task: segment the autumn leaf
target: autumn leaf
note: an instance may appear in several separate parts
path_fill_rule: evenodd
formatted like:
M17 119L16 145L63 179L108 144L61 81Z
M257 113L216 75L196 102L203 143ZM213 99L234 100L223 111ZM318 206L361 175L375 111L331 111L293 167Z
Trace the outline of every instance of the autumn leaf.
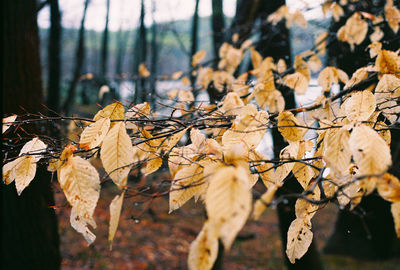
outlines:
M343 128L334 128L327 131L325 135L325 142L324 146L323 158L327 165L329 167L339 174L343 174L348 168L351 160L351 155L349 143L350 134L349 131Z
M198 65L204 58L206 54L206 51L204 50L202 50L197 52L193 55L192 60L192 66L194 67Z
M244 225L251 210L251 193L249 189L249 184L248 175L243 168L227 167L218 169L210 178L209 185L205 199L207 214L211 226L213 226L218 232L218 234L224 244L225 249L229 250L235 237L239 231Z
M298 121L291 112L287 111L284 111L278 114L278 129L279 131L286 140L291 141L297 141L301 139L303 137L304 133L302 129L303 128L297 127L301 124Z
M378 54L378 55L375 62L375 66L377 70L379 73L379 78L380 78L385 74L392 74L396 76L398 78L400 78L400 56L395 52L387 50L381 50Z
M400 180L395 176L389 173L385 173L383 176L378 178L377 181L377 189L380 196L386 200L392 202L400 202Z
M85 128L82 133L80 139L80 147L86 150L88 150L96 147L100 145L101 144L109 129L111 123L109 118L101 118Z
M133 161L133 156L134 152L130 138L126 131L124 122L118 122L110 130L104 139L100 152L100 157L105 170L110 177L113 181L119 188L123 188L123 181L127 176L131 168Z
M296 94L301 95L305 94L305 91L306 93L308 87L308 83L309 83L307 79L303 74L299 72L295 72L295 73L289 75L285 77L284 82L287 86L295 90Z
M391 204L391 212L393 217L395 228L396 233L398 238L400 238L400 202L396 202Z
M354 45L358 45L362 43L364 40L368 31L368 23L362 19L360 13L356 12L346 21L346 24L339 29L337 33L337 37L340 41L349 43L350 46L353 51L354 49Z
M102 118L108 118L111 120L123 120L124 118L124 114L125 110L123 106L120 102L116 102L107 106L103 109L98 112L94 117L93 120L96 121ZM115 122L110 124L111 128L115 125Z
M109 232L108 239L110 246L110 250L112 250L112 245L114 237L118 227L120 215L121 213L123 201L125 193L125 189L120 195L116 195L111 202L109 207L110 211Z
M16 119L17 117L18 116L14 114L8 117L3 118L2 121L3 124L2 129L2 133L4 134L9 128Z
M100 194L100 182L97 170L91 165L89 161L83 159L77 156L69 156L66 161L61 167L58 172L58 180L68 201L72 207L70 219L72 227L84 236L89 245L95 240L95 236L87 227L88 224L95 228L96 228L96 223L93 218L93 214Z
M194 163L189 166L184 167L175 174L174 179L171 185L169 196L169 213L179 208L195 195L196 193L200 193L206 187L204 181L203 170L198 164Z
M139 74L140 76L145 78L150 76L150 73L146 67L144 63L141 63L139 66Z
M359 91L354 93L342 104L341 108L346 116L351 121L364 121L368 119L375 110L376 106L376 100L373 94L369 91L365 90L366 91Z
M295 263L295 259L300 259L307 251L312 241L313 235L311 228L311 223L308 219L304 218L296 218L290 225L287 235L287 242L286 253L290 262L293 264Z
M354 128L350 136L349 142L350 150L353 156L353 158L359 169L361 175L371 175L384 173L392 163L391 158L390 149L382 137L375 131L371 128L365 125L361 125Z
M213 229L209 221L205 221L205 222L201 231L195 240L191 244L189 249L188 262L188 268L191 270L205 270L212 269L213 266L218 254L218 239L215 234Z

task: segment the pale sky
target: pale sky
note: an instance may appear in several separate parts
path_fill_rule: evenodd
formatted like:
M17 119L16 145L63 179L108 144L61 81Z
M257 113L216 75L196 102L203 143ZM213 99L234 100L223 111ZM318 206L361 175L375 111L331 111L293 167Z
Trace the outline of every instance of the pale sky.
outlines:
M110 9L110 16L109 27L111 31L115 31L119 29L121 25L125 29L130 29L136 27L138 23L140 14L140 4L141 0L111 0ZM155 17L157 22L162 22L185 19L192 17L195 5L195 0L154 0L156 3ZM83 9L84 0L59 0L62 13L62 22L63 26L69 28L71 27L78 28L80 23ZM106 12L106 0L91 0L88 8L85 28L101 31L104 27ZM305 11L306 5L313 7L318 7L304 13L307 19L321 17L322 12L319 5L322 0L287 0L287 5L292 9L298 8ZM199 15L203 17L211 15L211 0L200 0L199 9ZM38 18L39 26L45 28L49 27L49 8L47 7L40 11ZM223 0L224 11L225 15L231 17L235 14L236 0ZM152 0L145 0L146 14L145 21L148 26L152 21L151 15L152 5Z

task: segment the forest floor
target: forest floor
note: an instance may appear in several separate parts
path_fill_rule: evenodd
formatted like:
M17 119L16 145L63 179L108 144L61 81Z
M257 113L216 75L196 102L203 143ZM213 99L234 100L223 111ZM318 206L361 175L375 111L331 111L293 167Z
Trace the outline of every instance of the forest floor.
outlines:
M201 229L204 219L205 210L201 202L196 203L192 200L175 212L168 214L168 195L155 198L139 196L125 198L118 228L111 252L108 241L109 205L114 196L120 193L115 186L107 181L102 187L101 194L94 216L97 223L97 229L93 230L97 237L94 243L88 247L84 238L71 227L69 221L70 208L59 186L55 184L56 203L61 241L62 270L83 269L116 269L120 270L131 269L139 270L144 269L187 269L187 258L189 246ZM282 254L276 210L268 209L262 216L259 221L249 220L246 224L229 252L225 253L224 260L224 269L284 269L284 262ZM326 269L399 269L400 259L394 259L386 261L360 261L345 257L323 255L322 259ZM317 247L321 250L332 231L335 221L337 210L336 205L327 205L313 217L313 231L317 239ZM141 186L150 182L157 183L166 178L169 174L157 174L151 178L143 179L139 182L129 182L128 186Z

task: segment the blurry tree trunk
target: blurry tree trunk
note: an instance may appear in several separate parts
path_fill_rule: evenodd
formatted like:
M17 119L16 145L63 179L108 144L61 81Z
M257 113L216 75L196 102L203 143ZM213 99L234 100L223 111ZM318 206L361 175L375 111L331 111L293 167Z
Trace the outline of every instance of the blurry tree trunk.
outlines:
M140 24L139 28L139 32L137 36L134 53L134 68L133 72L135 77L139 77L136 80L136 85L134 101L135 104L140 103L146 101L146 93L145 84L146 80L139 74L139 64L146 64L147 54L147 42L146 29L144 21L145 17L145 11L144 0L141 0Z
M39 166L35 177L27 188L18 197L14 182L7 186L1 182L0 187L2 215L0 219L1 225L1 253L2 257L1 264L1 269L60 269L61 260L59 250L59 241L57 229L57 220L54 211L50 206L55 205L50 181L51 177L43 166ZM42 109L43 99L39 50L39 41L36 12L37 8L35 0L7 0L2 2L2 26L3 32L2 37L3 41L2 62L3 70L2 79L3 113L8 114L12 113L21 114L27 112L37 112ZM23 127L29 132L39 134L39 129L33 125L27 125ZM18 137L13 133L7 133L3 137L13 136ZM2 148L7 146L2 141ZM20 149L15 149L15 156ZM19 129L18 133L24 133ZM18 144L24 142L19 140Z
M62 29L61 22L61 15L58 0L49 0L50 6L50 22L51 20L48 53L48 74L47 97L47 106L56 112L60 112L60 90L61 68L61 33Z
M197 51L198 49L198 25L199 17L198 13L199 3L200 0L196 0L195 8L194 13L192 20L191 39L191 46L189 66L189 70L191 70L192 66L192 60L194 55ZM190 71L190 75L191 85L194 92L195 88L194 90L195 83L195 76Z
M259 10L260 5L262 0L237 0L236 7L236 13L233 19L230 29L228 39L235 33L239 33L239 42L243 42L248 37L253 25L257 18Z
M351 212L347 209L339 211L334 230L323 251L329 254L337 254L368 259L383 259L395 256L400 256L400 241L397 239L393 224L393 220L390 208L390 203L382 199L376 192L363 198L361 203L355 210ZM371 61L367 48L371 41L367 36L366 39L352 51L347 43L343 43L339 41L331 45L328 50L328 60L330 64L344 70L349 76L360 67L368 65ZM373 14L377 14L382 11L386 1L381 0L379 1L362 1L355 3L351 3L344 7L345 15L337 22L332 21L330 28L330 32L335 32L346 23L347 19L354 13L354 6L356 11L364 11ZM396 35L384 22L383 27L384 37L379 41L383 44L383 49L396 50L400 47L400 40L398 34ZM400 166L398 156L395 154L392 157L393 164L390 171L399 178L400 176L399 170ZM394 134L398 134L398 131L393 130L391 148L393 154L400 146L400 142ZM400 2L396 2L398 6Z
M109 18L110 4L110 0L107 0L106 9L107 10L106 15L106 20L104 29L103 34L102 44L101 53L101 82L106 83L107 68L108 62L108 31Z
M223 0L212 0L212 19L213 41L213 45L215 61L214 62L214 69L216 69L218 65L219 59L219 49L222 44L224 41L224 33L225 29L223 7Z
M127 31L123 31L121 26L118 32L117 37L117 48L116 67L116 71L117 76L121 76L123 72L123 66L125 54L126 46L129 32Z
M83 13L80 26L79 33L76 50L75 57L75 66L72 79L69 90L68 89L68 94L63 106L63 110L66 115L68 115L74 103L76 92L77 85L79 81L81 74L82 67L84 62L85 52L85 48L84 44L85 40L85 27L84 27L87 9L88 8L89 0L85 0Z
M157 25L155 19L155 9L156 11L155 1L153 0L152 3L152 24L151 31L152 35L151 46L151 59L150 68L151 78L150 87L151 95L149 100L150 104L154 106L156 91L157 72L158 50L157 29Z

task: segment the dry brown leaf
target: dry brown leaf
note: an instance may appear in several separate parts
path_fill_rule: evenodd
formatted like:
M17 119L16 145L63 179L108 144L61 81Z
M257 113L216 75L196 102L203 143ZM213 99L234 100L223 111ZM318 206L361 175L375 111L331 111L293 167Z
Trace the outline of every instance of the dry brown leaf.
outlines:
M113 181L119 188L123 187L123 181L127 176L133 164L134 159L133 158L134 150L129 136L126 131L125 124L124 122L118 122L110 130L104 139L103 142L100 153L100 157L105 170L110 177Z
M207 270L212 269L213 266L218 254L218 239L214 232L213 228L207 220L205 222L201 231L195 240L191 243L189 251L188 260L188 266L189 270Z
M109 232L108 239L110 247L110 250L112 250L112 244L118 227L120 215L121 213L125 190L119 195L116 195L111 202L109 207L110 211Z
M80 147L86 150L88 150L96 147L100 145L101 144L109 129L111 123L109 118L101 118L85 128L82 133L80 139Z
M355 162L359 169L361 175L372 175L384 173L389 167L392 163L391 158L390 149L383 138L375 131L371 128L365 125L361 125L354 128L350 136L349 145Z
M287 238L287 242L286 253L290 262L293 264L295 263L295 259L300 259L307 251L312 241L313 235L311 228L311 223L308 219L304 218L296 218L291 224L288 231Z

